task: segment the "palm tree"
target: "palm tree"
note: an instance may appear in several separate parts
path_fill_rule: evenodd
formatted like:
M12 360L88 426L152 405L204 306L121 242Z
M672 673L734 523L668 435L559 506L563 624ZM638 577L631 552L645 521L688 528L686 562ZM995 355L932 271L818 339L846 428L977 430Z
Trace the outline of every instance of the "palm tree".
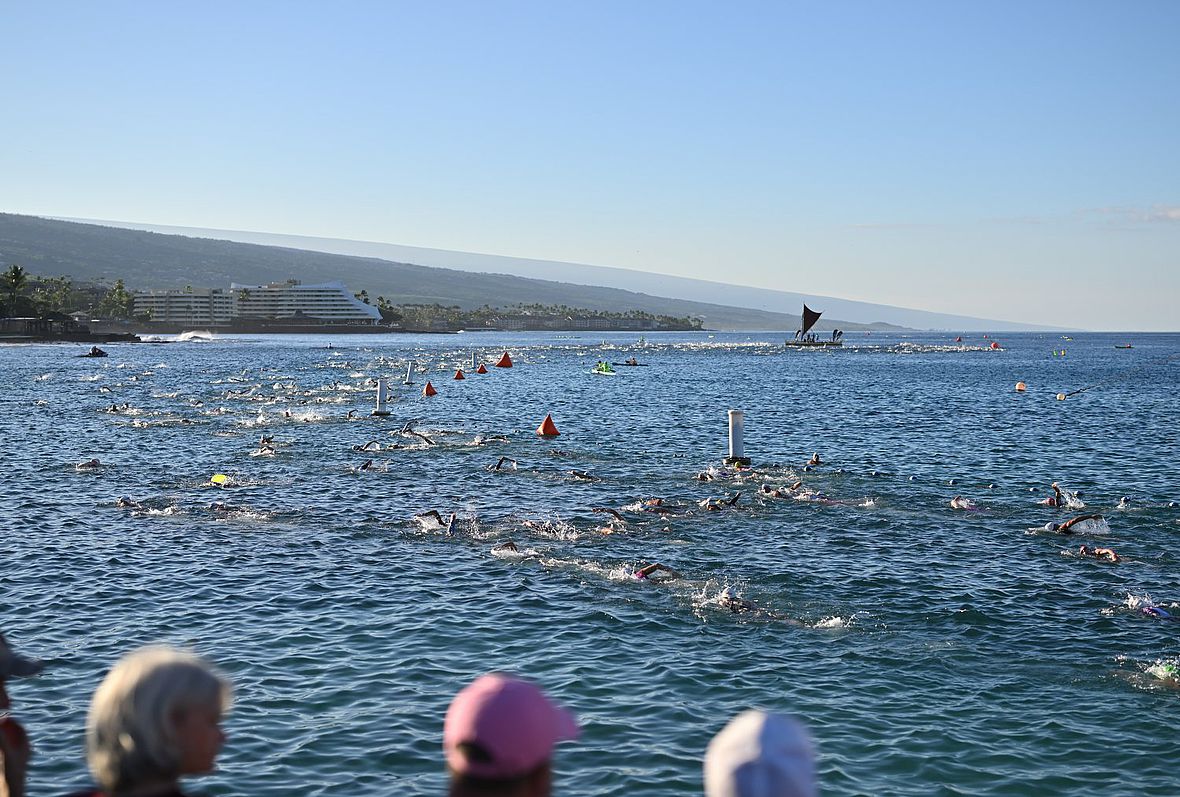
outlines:
M27 283L27 273L20 265L12 264L0 281L9 298L7 308L9 315L15 315L17 299Z

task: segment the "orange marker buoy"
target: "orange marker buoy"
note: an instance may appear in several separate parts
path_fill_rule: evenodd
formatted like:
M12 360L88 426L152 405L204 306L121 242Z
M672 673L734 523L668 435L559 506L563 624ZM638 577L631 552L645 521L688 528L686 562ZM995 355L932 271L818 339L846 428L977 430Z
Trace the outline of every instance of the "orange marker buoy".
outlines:
M464 374L462 369L457 369L454 376L454 380L464 380L465 378Z
M437 390L432 386L431 382L428 381L424 387L423 392L423 396L433 396L437 394Z
M484 374L488 373L486 368L481 362L475 372L479 374Z
M550 414L547 414L543 421L536 431L536 434L542 436L559 436L560 434L556 427Z
M998 342L994 341L992 341L990 345L990 348L996 350L996 349L1000 349L1000 346Z
M509 368L513 367L513 363L507 351L505 351L499 361L495 365L496 367L503 368Z
M1025 392L1027 385L1022 381L1018 381L1015 386L1015 392Z

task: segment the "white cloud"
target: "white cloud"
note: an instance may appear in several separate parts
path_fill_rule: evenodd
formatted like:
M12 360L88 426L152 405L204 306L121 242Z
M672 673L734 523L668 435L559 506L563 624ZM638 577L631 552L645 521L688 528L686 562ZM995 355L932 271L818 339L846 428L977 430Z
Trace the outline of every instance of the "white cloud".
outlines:
M1149 223L1180 223L1180 206L1170 205L1155 205L1148 208L1129 206L1114 206L1082 209L1077 213L1084 218L1094 218L1103 220L1107 225L1119 227Z
M1163 222L1180 223L1180 206L1170 206L1156 205L1148 214L1147 219L1150 221Z

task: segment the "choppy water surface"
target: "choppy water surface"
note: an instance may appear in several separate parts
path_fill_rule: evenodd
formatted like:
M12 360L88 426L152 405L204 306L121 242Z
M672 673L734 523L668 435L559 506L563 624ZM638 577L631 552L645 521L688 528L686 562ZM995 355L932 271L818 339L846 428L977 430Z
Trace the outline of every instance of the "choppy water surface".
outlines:
M1140 603L1180 601L1177 548L1180 538L1179 364L1180 335L1133 336L1134 350L1115 349L1127 336L1008 335L994 352L985 338L848 336L845 351L784 351L779 334L600 336L572 335L331 338L263 337L108 347L108 359L75 358L83 346L0 347L4 487L0 491L3 627L21 649L53 660L45 674L11 689L38 750L30 791L48 795L85 781L81 734L89 695L118 653L160 639L197 648L231 674L238 692L220 772L200 782L212 794L436 794L442 792L441 719L452 694L476 675L495 668L529 675L579 714L585 734L557 756L559 793L678 795L699 792L701 754L709 738L736 712L752 705L797 713L814 733L824 793L1180 794L1180 690L1155 674L1180 654L1180 626L1137 614ZM722 464L728 408L743 409L756 475L702 482L693 476ZM1034 529L1083 511L1101 511L1107 521L1070 539ZM454 369L508 349L517 366L454 382ZM1038 504L1054 480L1081 494L1085 509L1055 510ZM659 560L684 576L662 585L629 578L636 565ZM827 500L762 497L760 485L786 486L799 478ZM369 418L375 377L392 379L391 417ZM1111 565L1075 555L1079 543L1113 546L1127 561ZM427 509L459 514L452 534L412 518ZM607 378L588 373L596 359L648 363ZM727 586L755 608L736 614L718 603ZM697 502L740 493L737 507L708 513ZM548 411L562 433L553 440L532 433ZM638 502L658 495L674 513L645 513ZM524 555L493 554L491 547L511 538ZM413 388L401 386L408 360L420 364ZM613 524L593 507L616 508L628 522ZM976 502L974 512L949 508L956 494ZM273 436L276 454L258 451L260 435ZM206 486L213 473L227 474L229 488ZM74 465L94 456L103 466L80 472ZM813 450L826 464L803 472ZM428 377L440 395L420 396ZM1096 385L1061 402L1054 395Z

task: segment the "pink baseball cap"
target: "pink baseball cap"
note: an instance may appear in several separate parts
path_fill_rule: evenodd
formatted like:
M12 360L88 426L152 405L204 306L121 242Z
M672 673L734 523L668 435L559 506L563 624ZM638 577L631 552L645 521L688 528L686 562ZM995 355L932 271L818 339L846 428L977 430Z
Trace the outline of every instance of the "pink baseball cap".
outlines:
M579 730L572 714L554 703L534 684L502 674L489 674L480 677L457 694L450 705L445 719L443 744L448 765L455 773L493 779L508 779L529 773L549 758L556 743L578 738ZM476 760L457 749L463 743L476 744L486 752L491 760Z

